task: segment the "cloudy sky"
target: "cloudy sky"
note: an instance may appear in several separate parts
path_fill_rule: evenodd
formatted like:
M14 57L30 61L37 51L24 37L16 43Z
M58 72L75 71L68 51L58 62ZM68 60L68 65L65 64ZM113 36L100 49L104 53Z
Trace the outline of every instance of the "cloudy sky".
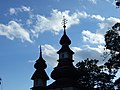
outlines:
M59 43L60 38L63 34L63 28L61 23L64 15L67 20L67 34L73 43L70 45L71 49L75 52L74 58L75 62L76 63L89 57L90 58L95 58L99 60L100 60L100 64L104 63L103 59L101 56L104 51L104 46L105 44L104 39L104 35L106 31L110 29L112 25L113 25L117 22L120 22L120 9L116 8L114 0L0 0L0 76L2 79L3 90L29 90L32 86L33 82L30 79L35 70L33 66L34 65L34 61L39 57L39 46L41 45L42 46L43 56L47 63L48 67L46 70L49 75L52 69L52 68L56 66L57 62L58 56L56 53L61 47ZM48 84L52 82L53 81L49 79Z

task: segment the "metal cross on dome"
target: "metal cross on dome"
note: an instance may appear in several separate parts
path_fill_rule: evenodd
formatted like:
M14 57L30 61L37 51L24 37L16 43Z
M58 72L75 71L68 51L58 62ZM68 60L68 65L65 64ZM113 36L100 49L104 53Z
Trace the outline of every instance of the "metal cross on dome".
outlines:
M64 17L66 16L63 16L63 20L62 24L65 31L67 21L69 21Z

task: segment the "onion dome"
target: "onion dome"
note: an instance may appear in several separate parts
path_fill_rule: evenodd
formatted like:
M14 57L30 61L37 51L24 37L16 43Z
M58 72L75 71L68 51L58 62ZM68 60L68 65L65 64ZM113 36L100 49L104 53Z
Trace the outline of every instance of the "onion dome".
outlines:
M51 78L55 80L57 80L61 78L68 78L73 79L77 79L77 73L78 75L77 70L74 66L65 66L63 67L58 67L54 68L53 72L51 74Z
M71 44L71 40L69 38L66 34L66 32L64 28L64 33L62 37L61 36L60 44L63 45L70 45Z

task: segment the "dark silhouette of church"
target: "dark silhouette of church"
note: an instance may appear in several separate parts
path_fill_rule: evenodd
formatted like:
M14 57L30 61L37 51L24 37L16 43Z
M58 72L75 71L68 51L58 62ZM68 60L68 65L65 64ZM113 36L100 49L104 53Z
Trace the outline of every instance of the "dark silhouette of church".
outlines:
M34 65L34 66L36 70L31 78L32 79L34 83L33 84L33 88L32 86L31 90L78 90L78 83L76 82L77 80L77 70L73 64L74 60L73 61L73 56L74 52L69 48L70 43L71 45L71 40L69 38L66 33L66 24L65 26L66 22L66 19L63 20L63 25L64 31L63 35L60 40L60 44L62 45L61 49L56 53L59 54L58 64L51 73L51 78L55 80L52 84L48 85L47 84L47 80L49 80L49 78L45 71L45 69L47 66L45 62L47 62L43 59L42 54L41 47L40 50L40 56L39 58Z

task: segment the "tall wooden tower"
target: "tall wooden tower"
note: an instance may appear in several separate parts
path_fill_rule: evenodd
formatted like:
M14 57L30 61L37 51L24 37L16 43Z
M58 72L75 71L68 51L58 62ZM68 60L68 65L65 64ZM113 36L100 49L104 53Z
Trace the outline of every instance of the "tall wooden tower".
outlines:
M45 71L45 70L47 66L44 59L43 60L41 48L40 46L40 55L38 59L37 61L36 59L36 64L35 62L34 66L36 70L31 78L32 79L34 83L33 82L33 87L30 89L35 90L46 90L47 80L49 80L49 78Z

